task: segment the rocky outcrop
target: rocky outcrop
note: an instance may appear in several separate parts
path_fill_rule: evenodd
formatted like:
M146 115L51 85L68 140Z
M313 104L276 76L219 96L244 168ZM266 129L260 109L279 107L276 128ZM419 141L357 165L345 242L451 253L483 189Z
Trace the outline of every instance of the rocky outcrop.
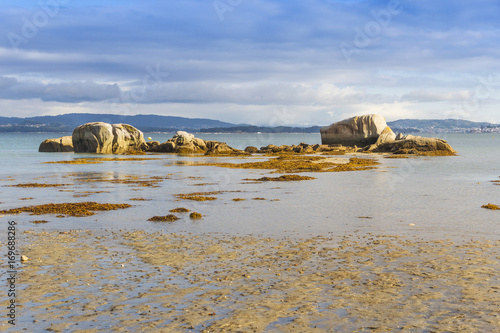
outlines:
M384 116L373 114L371 115L358 116L340 121L329 126L320 129L322 144L340 144L346 146L365 146L376 143L380 135L387 126Z
M187 145L191 143L195 138L193 134L188 133L184 131L177 131L175 135L173 136L172 141L176 143L178 145Z
M99 122L85 124L78 127L73 131L72 139L74 148L76 153L88 153L111 154L127 154L139 152L144 150L146 146L143 133L131 125L123 124L111 124Z
M396 135L388 125L382 132L378 138L375 144L376 145L378 146L382 144L387 143L394 142L396 139Z
M399 140L395 140L390 142L386 142L379 145L374 150L374 152L389 152L395 154L415 154L420 155L443 156L451 156L456 155L456 151L444 140L436 138L430 138L410 135L400 136L398 135Z
M74 150L71 136L65 136L60 138L54 139L48 139L42 142L39 147L39 152L73 152Z
M211 142L213 143L209 145L210 147L206 153L204 154L207 155L211 156L230 155L251 155L248 152L233 148L223 142L217 142L215 143Z
M173 137L173 138L161 144L157 141L149 142L147 145L147 151L154 152L168 153L185 154L195 154L218 155L248 155L249 153L231 147L223 142L208 140L206 141L196 137L192 134L182 131L178 131Z
M343 155L346 153L362 152L362 148L353 147L349 147L343 146L339 144L331 145L322 145L316 144L312 145L304 143L301 143L297 145L286 145L278 146L271 144L267 146L264 146L259 149L255 147L250 146L245 148L245 152L253 154L253 153L270 154L310 154L319 153L327 155Z

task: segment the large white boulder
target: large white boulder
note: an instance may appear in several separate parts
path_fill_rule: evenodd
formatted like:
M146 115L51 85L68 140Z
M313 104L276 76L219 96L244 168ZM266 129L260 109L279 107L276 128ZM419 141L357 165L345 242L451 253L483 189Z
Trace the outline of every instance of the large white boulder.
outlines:
M74 149L76 153L88 153L111 154L123 154L132 153L143 150L146 144L143 133L131 125L123 124L110 124L102 122L94 122L82 125L76 128L73 132L72 138Z
M172 140L178 145L187 145L191 143L195 137L194 135L184 131L177 131L175 135L173 136Z
M340 144L346 146L365 146L376 143L380 135L387 126L385 118L383 116L375 114L358 116L343 120L326 127L320 129L322 144Z

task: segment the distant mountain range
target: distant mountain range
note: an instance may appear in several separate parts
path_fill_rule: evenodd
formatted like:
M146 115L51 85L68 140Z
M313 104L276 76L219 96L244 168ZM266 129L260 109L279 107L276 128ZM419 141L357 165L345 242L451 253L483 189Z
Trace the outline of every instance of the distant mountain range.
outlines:
M414 119L404 119L386 123L392 128L394 132L401 132L405 133L416 132L428 132L432 133L439 132L475 132L488 131L491 129L495 129L500 127L500 125L483 122L477 122L455 119L445 119L441 120L433 119L428 120Z
M55 116L42 116L25 118L7 117L0 117L0 132L72 132L74 128L85 123L99 121L111 123L127 123L145 132L174 132L178 130L183 130L193 132L222 133L318 133L321 126L303 127L288 127L280 126L276 127L256 126L241 124L236 124L209 119L151 115L133 115L93 114L82 113L80 114L67 114ZM440 132L500 132L500 125L483 122L476 122L454 119L434 120L404 119L387 123L396 132L408 133L429 132L433 133Z
M256 126L248 125L244 125L242 126L209 128L204 129L200 129L200 132L209 133L319 133L321 126L303 127L287 127L283 126L271 127Z
M132 116L126 115L100 114L91 114L83 113L81 114L68 114L53 116L43 116L24 118L4 117L0 117L0 132L71 132L78 126L90 122L124 123L129 124L139 129L144 132L174 132L180 130L199 131L200 129L217 127L221 128L238 126L235 124L215 120L200 118L190 118L169 116L149 115L136 115Z

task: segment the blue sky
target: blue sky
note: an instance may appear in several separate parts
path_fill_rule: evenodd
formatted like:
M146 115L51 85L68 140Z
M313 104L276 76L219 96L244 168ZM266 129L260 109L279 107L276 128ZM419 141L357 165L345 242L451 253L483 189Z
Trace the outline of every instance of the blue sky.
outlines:
M493 0L466 1L462 0L390 0L386 1L340 0L242 0L116 1L42 0L33 2L3 1L0 6L0 116L21 116L49 115L77 112L130 114L155 114L212 118L231 122L265 125L325 125L353 115L379 113L391 120L406 118L458 118L499 123L500 70L500 2Z

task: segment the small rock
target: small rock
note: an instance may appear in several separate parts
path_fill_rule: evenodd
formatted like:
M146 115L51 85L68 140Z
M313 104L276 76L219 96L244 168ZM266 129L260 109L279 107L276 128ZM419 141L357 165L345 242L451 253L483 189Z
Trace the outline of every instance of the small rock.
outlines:
M30 260L29 257L28 257L24 255L23 256L22 254L21 259L22 262Z

